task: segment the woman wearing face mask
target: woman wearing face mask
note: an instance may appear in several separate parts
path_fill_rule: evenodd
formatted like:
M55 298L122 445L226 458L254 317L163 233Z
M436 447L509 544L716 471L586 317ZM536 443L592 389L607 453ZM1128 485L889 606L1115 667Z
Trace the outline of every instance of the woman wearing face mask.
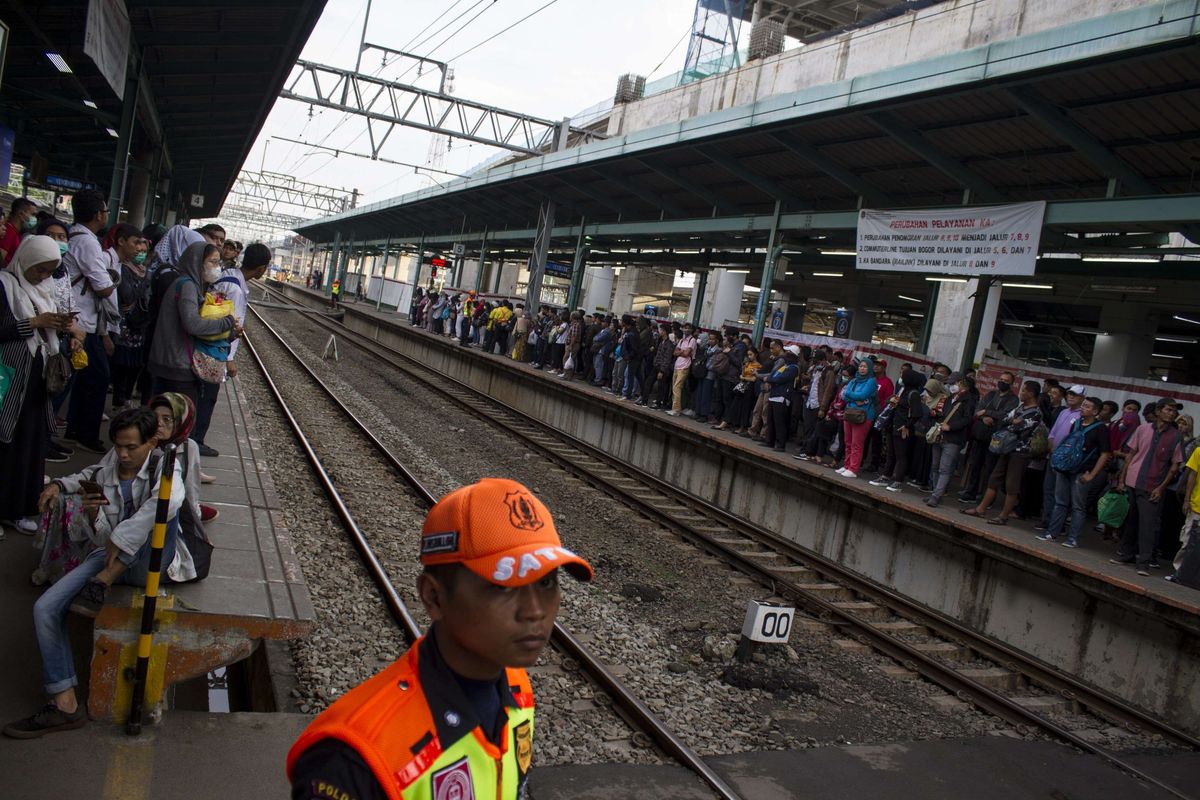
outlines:
M51 278L53 289L56 312L70 316L78 312L65 265L60 261ZM41 221L35 234L48 237L56 243L60 256L65 256L68 248L68 232L66 224L52 217ZM72 352L81 349L86 334L73 318L67 332L69 336L60 337L60 347L65 341L67 351ZM49 443L47 460L58 463L63 461L73 453L72 449L54 440ZM75 378L74 373L63 389L51 398L52 406L56 415L69 394ZM63 432L66 425L66 419L55 418L55 433Z
M188 245L181 255L176 266L179 276L163 296L148 359L148 367L154 379L154 392L159 393L171 391L182 393L196 403L199 396L199 379L192 370L193 337L216 336L231 331L241 333L233 314L217 319L206 319L199 316L206 289L220 277L220 250L204 241Z
M113 391L112 406L118 410L123 406L136 404L132 398L145 366L145 335L149 321L150 279L146 271L147 245L139 230L128 224L115 225L110 233L107 250L122 275L118 285L117 300L121 318L119 329L113 333L114 353L111 364ZM143 387L142 404L149 400L149 385Z
M57 312L50 277L61 261L57 244L46 236L29 236L18 246L13 258L0 275L0 356L8 376L8 389L0 403L0 516L26 533L36 533L36 523L21 518L37 513L37 499L41 489L49 431L53 421L45 379L47 361L59 352L59 333L67 330L71 318Z

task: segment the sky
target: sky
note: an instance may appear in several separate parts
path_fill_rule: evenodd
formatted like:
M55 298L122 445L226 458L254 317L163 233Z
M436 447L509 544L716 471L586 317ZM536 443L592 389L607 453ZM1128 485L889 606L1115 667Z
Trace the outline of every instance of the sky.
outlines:
M548 119L560 119L612 98L619 75L629 72L658 78L682 69L696 0L386 0L373 0L367 42L440 60L453 59L455 96ZM299 101L278 99L243 169L283 172L306 181L360 192L360 206L431 186L430 180L408 168L318 150L272 138L283 137L359 152L369 152L365 120L332 110L312 109ZM368 0L330 0L302 54L304 60L353 69ZM382 158L425 165L433 135L414 129L397 129L379 153ZM440 168L462 173L500 151L454 139ZM408 65L381 67L380 52L366 52L361 71L396 80ZM436 75L431 72L418 79L414 70L401 80L436 89ZM499 36L495 34L535 10L535 15ZM277 212L302 216L320 216L280 206ZM420 31L449 9L426 33ZM455 58L480 42L478 49Z

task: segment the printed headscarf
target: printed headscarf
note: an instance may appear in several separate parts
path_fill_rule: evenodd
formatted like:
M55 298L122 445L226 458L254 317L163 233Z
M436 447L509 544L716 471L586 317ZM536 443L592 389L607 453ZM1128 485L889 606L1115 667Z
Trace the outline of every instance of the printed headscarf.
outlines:
M164 235L155 248L154 252L159 263L176 266L185 251L191 246L205 241L202 235L182 224L174 226Z
M948 395L941 381L936 378L929 378L925 384L926 395L924 399L926 404L930 409L935 409L938 403Z
M9 305L17 319L29 319L41 313L56 313L55 282L50 276L36 284L30 284L24 273L30 268L41 263L53 263L57 267L62 258L56 241L46 235L30 235L22 241L0 278L3 282ZM59 352L59 342L57 332L52 329L37 329L35 335L25 340L32 356L36 358L40 349L45 358Z
M174 392L168 392L156 396L151 400L150 409L165 407L169 408L175 421L174 431L170 439L161 443L179 445L188 439L194 427L196 415L194 402L188 396Z

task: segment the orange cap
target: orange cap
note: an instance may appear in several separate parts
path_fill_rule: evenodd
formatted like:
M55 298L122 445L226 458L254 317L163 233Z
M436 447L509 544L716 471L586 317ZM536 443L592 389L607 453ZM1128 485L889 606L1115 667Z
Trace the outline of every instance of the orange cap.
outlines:
M563 567L577 579L587 581L592 579L592 569L586 561L562 546L549 509L522 484L508 479L484 478L474 484L462 487L446 495L429 511L422 529L420 559L423 565L460 563L485 580L498 585L514 587L535 582L558 567Z

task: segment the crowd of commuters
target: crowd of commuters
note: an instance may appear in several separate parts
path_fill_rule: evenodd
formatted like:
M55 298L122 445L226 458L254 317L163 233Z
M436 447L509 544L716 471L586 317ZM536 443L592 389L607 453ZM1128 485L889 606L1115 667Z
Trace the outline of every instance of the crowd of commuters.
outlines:
M247 281L263 276L273 255L266 246L225 241L225 231L213 223L193 231L183 223L170 228L111 223L106 197L89 189L72 197L72 223L66 223L22 197L13 202L0 237L0 358L0 517L5 527L32 536L41 559L30 577L35 585L50 584L32 610L49 702L36 713L3 728L8 737L29 738L81 726L87 719L75 696L76 676L66 628L67 612L95 617L114 583L145 584L165 444L178 448L163 563L166 580L187 581L204 577L212 550L202 524L216 516L216 509L200 503L200 485L213 480L201 471L200 457L220 455L204 441L224 379L236 375L237 341L246 310ZM76 450L96 454L96 464L70 476L52 481L45 476L45 462L66 462Z
M1017 380L1007 372L981 397L973 370L961 374L938 362L926 373L905 362L894 384L882 359L768 340L758 345L738 330L698 331L688 324L645 317L592 314L543 306L532 314L520 303L479 298L475 294L417 290L409 310L412 324L569 380L586 381L622 400L729 431L849 478L868 477L871 485L893 494L916 490L926 505L937 508L955 494L965 514L998 526L1017 518L1033 521L1037 537L1074 549L1089 528L1117 546L1113 562L1132 565L1145 576L1174 554L1179 562L1190 533L1200 521L1200 498L1194 477L1200 464L1192 422L1169 397L1143 408L1135 399L1119 403L1090 396L1085 387ZM1129 510L1118 524L1097 523L1102 497L1115 494L1125 497Z

